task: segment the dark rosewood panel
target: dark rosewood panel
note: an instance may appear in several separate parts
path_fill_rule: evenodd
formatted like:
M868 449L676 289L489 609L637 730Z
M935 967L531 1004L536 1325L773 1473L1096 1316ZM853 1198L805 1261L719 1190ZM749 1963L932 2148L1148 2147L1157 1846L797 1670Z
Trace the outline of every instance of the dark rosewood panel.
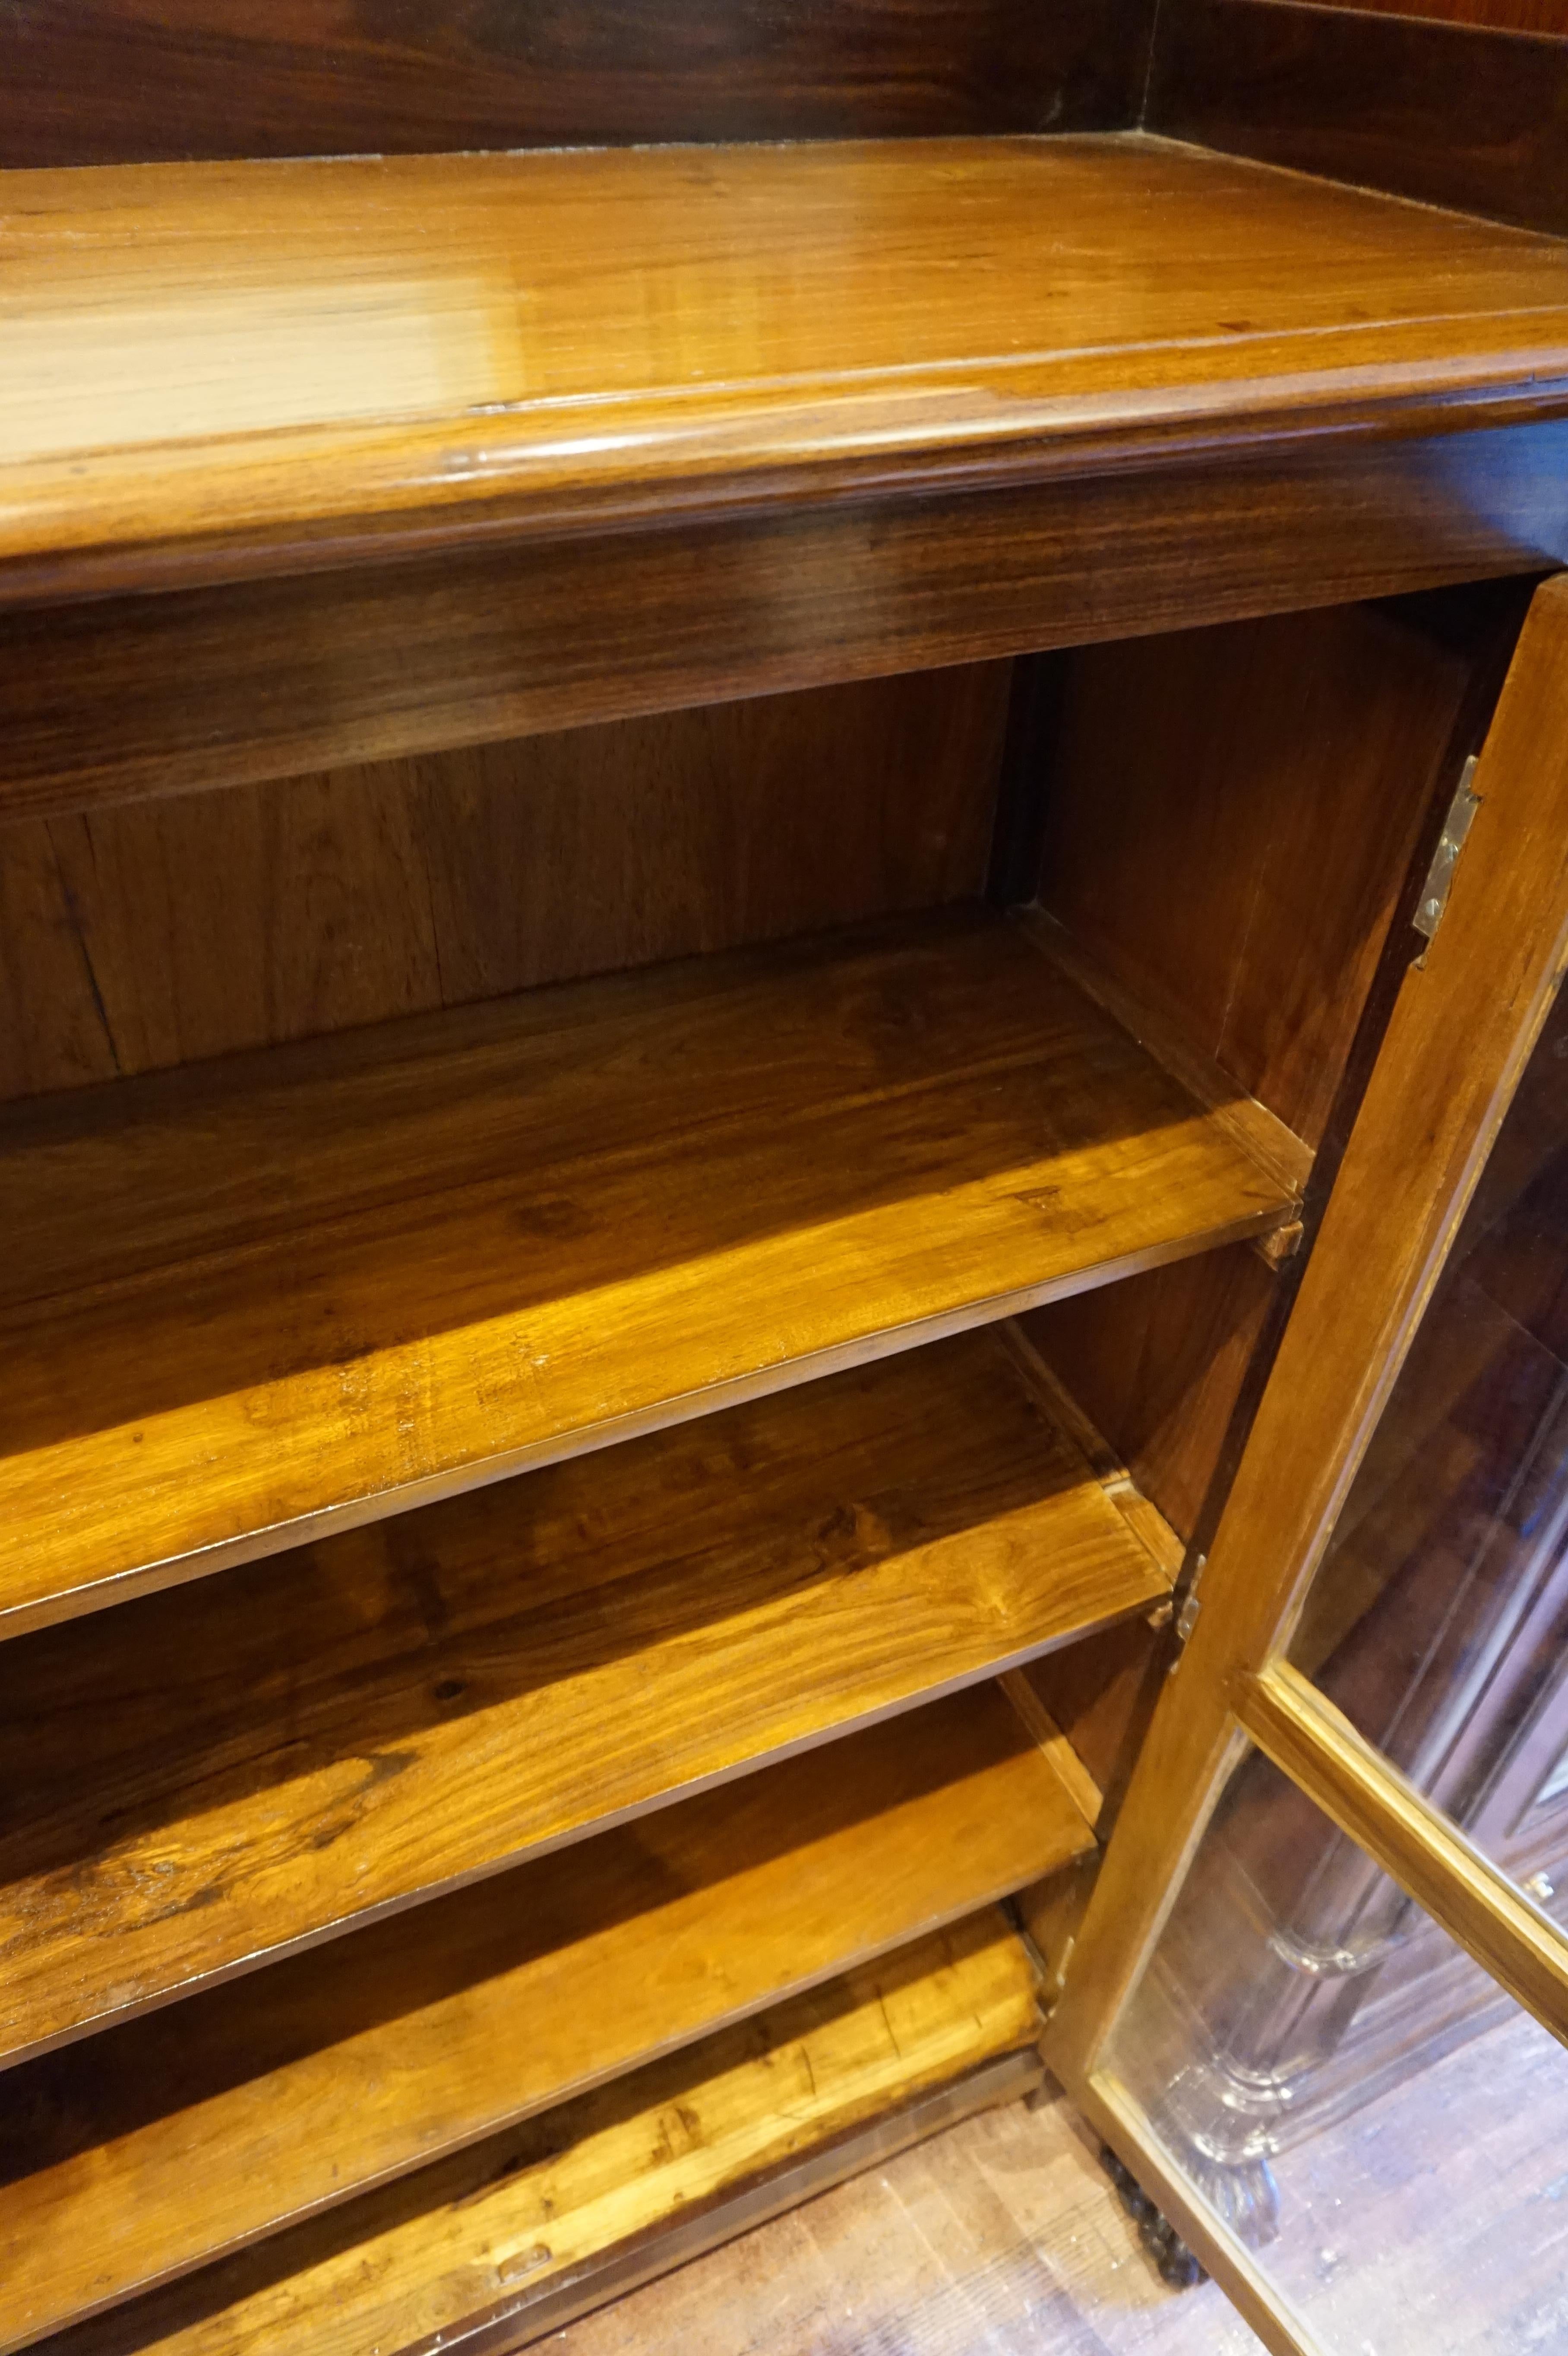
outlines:
M1240 155L1552 231L1568 231L1568 39L1275 0L1174 0L1162 15L1147 128Z
M437 750L686 705L1512 573L1550 570L1568 554L1568 426L1552 423L1409 443L1362 442L1276 464L1219 462L961 498L751 519L721 526L560 541L456 560L84 604L0 619L0 815L19 817Z
M1135 121L1145 73L1151 0L452 0L415 8L405 0L359 0L348 9L312 0L18 0L0 23L0 166L609 144L1117 129Z

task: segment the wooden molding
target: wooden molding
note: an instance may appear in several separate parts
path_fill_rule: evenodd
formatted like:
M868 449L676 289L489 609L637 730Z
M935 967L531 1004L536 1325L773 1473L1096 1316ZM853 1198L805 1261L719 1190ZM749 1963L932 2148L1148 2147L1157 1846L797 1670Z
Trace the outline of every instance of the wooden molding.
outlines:
M1136 495L1216 457L1231 467L1371 435L1395 444L1568 412L1568 255L1562 247L1170 143L1130 136L712 148L410 157L27 175L8 217L6 368L0 384L0 592L13 604L528 543L554 563L561 538L645 532L742 517L789 523L847 504L1143 476ZM773 637L806 588L788 563L768 580ZM1041 271L1041 234L1070 221ZM537 604L557 594L530 571L525 589ZM929 508L914 519L922 540L941 528Z

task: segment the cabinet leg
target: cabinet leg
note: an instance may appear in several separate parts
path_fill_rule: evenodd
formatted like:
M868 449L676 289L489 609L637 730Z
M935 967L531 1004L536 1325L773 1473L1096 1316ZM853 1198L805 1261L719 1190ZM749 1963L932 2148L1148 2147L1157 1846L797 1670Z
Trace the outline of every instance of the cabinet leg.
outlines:
M1102 2148L1102 2161L1125 2209L1138 2227L1139 2235L1163 2279L1176 2288L1190 2287L1207 2279L1204 2268L1147 2193L1108 2146Z

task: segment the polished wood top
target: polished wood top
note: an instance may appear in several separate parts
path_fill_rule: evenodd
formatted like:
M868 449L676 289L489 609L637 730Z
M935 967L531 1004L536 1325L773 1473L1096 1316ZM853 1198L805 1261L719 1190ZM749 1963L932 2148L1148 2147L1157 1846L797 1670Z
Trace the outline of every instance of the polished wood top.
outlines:
M350 560L357 551L812 497L1152 465L1232 440L1247 449L1331 431L1409 432L1568 409L1568 245L1136 135L620 150L14 172L0 177L0 588L27 596Z

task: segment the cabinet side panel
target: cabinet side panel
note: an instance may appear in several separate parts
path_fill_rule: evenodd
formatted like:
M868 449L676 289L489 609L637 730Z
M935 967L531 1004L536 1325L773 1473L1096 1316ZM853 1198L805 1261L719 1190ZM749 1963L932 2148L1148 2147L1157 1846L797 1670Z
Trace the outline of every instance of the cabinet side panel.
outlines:
M1065 657L1058 729L1042 776L1046 810L1040 900L1136 998L1178 1023L1196 1045L1315 1147L1323 1141L1413 856L1483 724L1520 610L1512 588L1329 609L1085 649ZM1221 1472L1277 1279L1245 1246L1034 1313L1031 1336L1176 1531L1201 1544L1205 1501Z
M1568 147L1562 132L1568 86L1568 14L1563 0L1357 0L1356 6L1305 5L1305 0L1166 0L1150 86L1146 128L1241 155L1557 233L1568 229Z
M1275 1278L1259 1256L1245 1243L1132 1278L1098 1294L1077 1296L1030 1312L1020 1322L1125 1465L1136 1483L1183 1539L1192 1537L1268 1308Z
M1472 671L1463 655L1381 609L1352 605L1083 649L1071 659L1050 798L1040 896L1044 905L1136 994L1179 1021L1198 1046L1309 1143L1320 1141L1419 827L1437 786Z

